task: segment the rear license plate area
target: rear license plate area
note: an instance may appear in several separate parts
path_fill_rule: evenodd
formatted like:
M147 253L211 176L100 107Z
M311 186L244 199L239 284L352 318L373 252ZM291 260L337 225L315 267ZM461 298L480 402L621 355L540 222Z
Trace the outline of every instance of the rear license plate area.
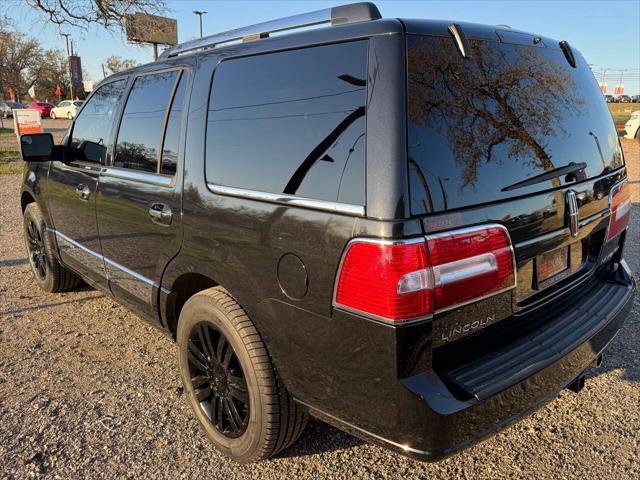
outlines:
M569 245L565 247L537 256L535 261L536 267L536 287L539 291L569 276L571 272L569 261Z

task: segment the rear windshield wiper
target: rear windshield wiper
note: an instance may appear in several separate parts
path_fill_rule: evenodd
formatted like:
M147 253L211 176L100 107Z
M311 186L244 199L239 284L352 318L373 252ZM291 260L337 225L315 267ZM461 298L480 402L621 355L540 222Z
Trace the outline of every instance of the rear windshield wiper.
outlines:
M586 169L587 165L585 162L576 163L572 162L567 165L560 167L554 169L535 176L523 181L515 183L506 187L502 188L502 191L509 191L540 183L557 177L574 173Z

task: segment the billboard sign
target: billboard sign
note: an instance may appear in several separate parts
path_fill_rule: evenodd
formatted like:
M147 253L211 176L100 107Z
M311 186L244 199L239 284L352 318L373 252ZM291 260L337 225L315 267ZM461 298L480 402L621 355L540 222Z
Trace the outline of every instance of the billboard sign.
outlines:
M599 84L601 92L604 94L608 93L607 92L607 83L603 82L600 82Z
M71 81L73 85L77 85L81 83L83 79L82 76L81 58L78 56L71 56L69 60L70 64L71 76Z
M127 40L139 43L148 43L166 45L177 45L177 20L169 18L146 14L138 13L126 15L126 30Z
M616 85L614 88L614 95L620 95L624 93L624 85Z

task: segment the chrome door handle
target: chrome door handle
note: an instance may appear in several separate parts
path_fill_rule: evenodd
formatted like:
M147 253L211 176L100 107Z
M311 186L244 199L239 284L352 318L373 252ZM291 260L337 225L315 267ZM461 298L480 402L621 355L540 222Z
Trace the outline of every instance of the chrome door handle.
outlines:
M159 203L153 203L149 209L149 214L153 222L158 224L167 226L171 224L172 218L172 212L169 206Z
M76 188L76 195L81 199L79 200L87 201L91 194L91 191L89 187L83 184L79 184Z

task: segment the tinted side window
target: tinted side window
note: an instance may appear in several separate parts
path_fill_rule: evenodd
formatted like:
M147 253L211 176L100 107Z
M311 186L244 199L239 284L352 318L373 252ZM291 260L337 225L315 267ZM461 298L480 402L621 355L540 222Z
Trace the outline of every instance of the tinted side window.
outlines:
M122 95L125 87L125 79L112 82L102 86L95 92L75 121L70 144L70 152L72 161L86 161L104 163L113 122Z
M175 175L178 156L181 120L182 120L183 104L186 79L186 74L182 73L170 109L169 116L167 122L163 146L161 169L161 174L171 175Z
M142 75L135 80L125 107L118 134L114 166L152 172L158 172L158 158L165 115L178 73L176 70L157 74Z
M363 205L365 197L364 172L367 41L359 41L255 56L225 61L218 66L214 75L208 117L206 148L206 175L208 181L225 186L346 203Z

